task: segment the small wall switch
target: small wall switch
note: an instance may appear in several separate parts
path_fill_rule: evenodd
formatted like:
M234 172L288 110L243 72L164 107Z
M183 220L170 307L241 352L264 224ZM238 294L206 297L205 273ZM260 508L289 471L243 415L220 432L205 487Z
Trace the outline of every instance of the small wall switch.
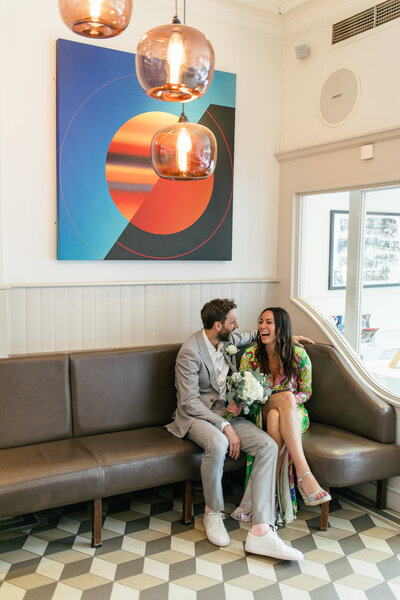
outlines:
M366 160L373 159L374 157L374 144L366 144L368 145L363 145L361 148L361 160Z

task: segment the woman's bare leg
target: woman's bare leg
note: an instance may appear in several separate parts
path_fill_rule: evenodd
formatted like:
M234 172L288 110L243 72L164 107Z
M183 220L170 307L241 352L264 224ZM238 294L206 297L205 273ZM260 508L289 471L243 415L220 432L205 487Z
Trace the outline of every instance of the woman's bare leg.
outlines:
M271 396L266 404L263 408L263 417L268 426L268 414L273 410L279 411L279 425L281 437L287 448L295 466L298 478L310 470L304 454L301 437L300 423L298 418L295 398L291 392L279 392ZM302 482L303 491L308 495L321 488L313 475L308 475ZM317 499L326 494L322 493L317 495ZM271 435L270 431L267 432Z

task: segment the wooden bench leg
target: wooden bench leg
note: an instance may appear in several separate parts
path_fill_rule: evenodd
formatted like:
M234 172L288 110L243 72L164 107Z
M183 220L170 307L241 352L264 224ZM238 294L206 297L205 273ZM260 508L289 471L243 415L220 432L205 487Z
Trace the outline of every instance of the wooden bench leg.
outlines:
M328 523L329 509L330 502L326 502L322 504L321 505L320 528L321 531L326 531L328 527Z
M377 481L377 485L376 506L381 509L387 508L386 507L386 503L387 483L387 479L382 479L384 480L379 480Z
M91 546L96 548L102 546L102 498L98 499L94 499L92 507L93 514L92 515L92 539Z
M190 480L183 482L183 502L182 519L182 523L187 525L192 522L192 485Z

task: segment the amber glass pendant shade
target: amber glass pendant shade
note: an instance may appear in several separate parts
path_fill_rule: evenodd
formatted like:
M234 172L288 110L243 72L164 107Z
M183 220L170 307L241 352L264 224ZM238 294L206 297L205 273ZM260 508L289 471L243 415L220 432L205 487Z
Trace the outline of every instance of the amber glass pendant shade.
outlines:
M173 102L187 102L197 99L205 93L211 82L214 70L214 50L208 38L201 32L194 28L175 22L169 25L160 26L152 29L145 34L139 42L135 58L136 64L136 72L140 85L149 96L156 99Z
M204 179L212 175L216 166L217 154L217 144L214 134L207 128L201 125L188 122L184 114L177 123L158 130L153 137L151 145L151 156L154 170L161 177L176 180L183 180Z
M91 38L108 38L116 36L123 32L129 23L132 10L132 0L59 0L59 5L61 16L64 22L71 30L80 35Z

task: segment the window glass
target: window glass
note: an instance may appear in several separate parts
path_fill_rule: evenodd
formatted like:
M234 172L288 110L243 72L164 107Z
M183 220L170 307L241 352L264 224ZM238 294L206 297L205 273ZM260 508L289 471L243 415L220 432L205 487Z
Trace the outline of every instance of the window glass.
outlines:
M392 360L400 349L400 187L304 195L301 200L299 280L299 295L309 302L347 339L369 370L381 384L400 396L400 360L395 367Z

